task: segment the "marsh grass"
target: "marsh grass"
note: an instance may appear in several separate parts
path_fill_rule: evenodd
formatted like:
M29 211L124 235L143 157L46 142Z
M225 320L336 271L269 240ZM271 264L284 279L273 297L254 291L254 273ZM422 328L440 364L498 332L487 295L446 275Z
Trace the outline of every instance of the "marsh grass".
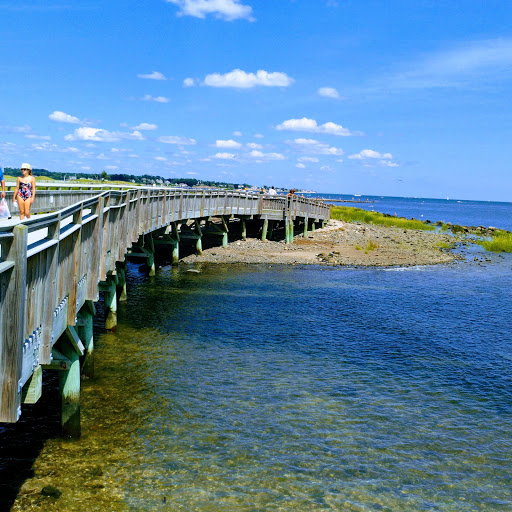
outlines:
M408 219L401 217L394 217L386 216L378 212L366 211L355 207L333 206L331 209L331 219L342 220L346 222L361 222L369 224L381 225L389 227L397 227L405 229L435 230L435 226L426 223L421 221Z
M453 248L455 244L441 241L437 243L437 247L440 249L448 249Z
M512 232L502 231L496 231L491 241L483 240L477 241L477 243L484 247L486 250L494 252L512 252Z

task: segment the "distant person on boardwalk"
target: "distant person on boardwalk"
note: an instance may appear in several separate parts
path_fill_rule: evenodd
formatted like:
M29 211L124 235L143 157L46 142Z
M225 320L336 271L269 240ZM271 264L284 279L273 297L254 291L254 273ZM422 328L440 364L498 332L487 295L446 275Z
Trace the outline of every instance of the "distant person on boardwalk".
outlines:
M266 194L266 192L263 186L260 190L260 194Z
M273 185L269 190L268 193L270 195L277 195L277 193Z
M17 183L13 195L13 204L17 199L20 213L20 219L30 218L30 208L35 198L36 186L35 178L32 175L32 170L30 164L23 163L21 167L22 176L17 178Z
M290 189L287 195L289 197L295 196L295 189Z
M6 194L5 193L5 180L3 172L3 169L0 165L0 172L1 190L1 198L4 199Z

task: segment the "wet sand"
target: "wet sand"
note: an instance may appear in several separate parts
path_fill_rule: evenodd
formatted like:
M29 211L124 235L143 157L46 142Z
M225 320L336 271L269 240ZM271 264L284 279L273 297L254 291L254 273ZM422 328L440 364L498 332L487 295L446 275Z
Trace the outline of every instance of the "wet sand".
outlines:
M296 235L292 244L286 244L282 241L262 241L252 238L232 242L226 248L216 247L204 250L201 256L191 255L179 260L184 263L238 263L307 264L370 266L405 266L448 263L458 258L448 250L439 248L439 244L453 243L454 238L449 235L436 233L431 231L413 230L331 220L324 228L308 233L307 239L300 235Z

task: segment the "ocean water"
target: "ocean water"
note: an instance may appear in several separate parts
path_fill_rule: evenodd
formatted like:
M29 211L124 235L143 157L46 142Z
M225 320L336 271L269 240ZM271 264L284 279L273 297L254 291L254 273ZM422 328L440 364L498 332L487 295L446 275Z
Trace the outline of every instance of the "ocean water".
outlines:
M486 227L493 226L501 229L512 230L512 202L472 201L466 200L415 198L376 196L362 196L327 194L311 194L310 197L320 196L327 199L339 199L358 202L350 203L337 203L344 206L353 206L367 210L371 210L389 214L422 220L429 220L433 222L441 221L468 226L478 226L482 225Z
M69 510L200 511L511 511L512 505L512 346L509 321L512 314L512 258L494 255L486 264L471 263L402 269L363 269L289 266L202 265L200 274L187 272L185 267L159 272L155 278L146 278L130 265L129 301L121 306L117 333L100 333L97 339L97 378L83 383L83 439L73 443L49 437L32 466L35 477L27 479L12 510ZM49 483L63 491L60 499L43 498L36 492Z

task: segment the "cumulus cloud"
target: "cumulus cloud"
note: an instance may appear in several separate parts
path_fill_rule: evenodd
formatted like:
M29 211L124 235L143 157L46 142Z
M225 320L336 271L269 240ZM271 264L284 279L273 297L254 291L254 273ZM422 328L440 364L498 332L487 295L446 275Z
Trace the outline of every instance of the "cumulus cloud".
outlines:
M327 87L322 87L318 89L317 93L321 96L335 99L339 99L340 97L339 93L338 92L335 88Z
M256 138L260 139L264 138L264 135L259 133L255 133L257 134L254 134L254 138Z
M204 85L215 87L228 87L245 89L258 86L273 87L286 87L291 85L295 81L284 73L280 72L268 72L264 70L259 70L255 73L248 73L240 69L236 69L228 73L224 74L215 73L207 75L204 80Z
M307 167L302 163L299 163L297 164L296 165L297 168L301 168L303 169Z
M241 137L242 136L242 132L240 131L234 131L233 134L233 136L237 137Z
M165 157L161 156L157 156L153 158L158 161L162 161L163 162L169 160Z
M346 136L359 135L359 132L351 132L350 130L332 122L327 122L319 126L315 120L304 117L301 119L293 119L287 120L276 126L276 129L281 131L285 130L292 131L302 131L316 133L320 133L341 136Z
M392 155L390 153L386 153L382 154L376 151L369 149L363 149L363 150L356 154L351 155L347 158L352 159L357 159L361 160L366 159L392 159Z
M183 87L192 87L196 85L195 81L193 78L187 77L189 78L185 78L183 82Z
M215 147L222 148L234 148L239 149L242 145L242 144L233 140L217 140L215 144Z
M263 147L262 145L257 143L251 142L252 143L247 143L246 146L251 149L262 149Z
M161 96L154 97L148 94L147 94L141 99L144 101L152 101L160 103L167 103L170 101L169 98Z
M113 132L103 129L88 127L80 127L75 130L73 134L69 134L64 137L65 140L70 141L80 140L84 141L107 142L113 142L123 140L144 140L144 138L140 132L136 130L130 133L124 132Z
M213 158L219 159L223 159L230 160L234 159L236 155L231 153L223 152L219 153L215 153L217 154L213 155Z
M283 160L285 159L284 155L283 155L279 153L264 153L258 150L254 150L249 153L249 157L254 158L266 160Z
M315 163L319 162L319 159L315 157L311 157L305 156L303 157L299 157L298 160L300 162L311 162Z
M220 19L231 21L238 19L245 19L253 21L252 12L252 7L243 4L238 0L167 0L167 2L177 5L180 9L178 13L179 16L187 15L199 18L205 18L207 15L211 14Z
M138 74L137 77L142 79L159 80L167 80L167 79L163 73L156 71L151 72L153 73L147 74Z
M48 116L50 120L57 122L67 123L72 124L82 124L82 122L78 118L65 113L61 111L55 111Z
M198 142L195 139L178 136L162 136L157 139L158 142L167 143L165 144L187 145L194 145Z
M292 141L288 141L288 143L300 149L305 152L316 154L325 155L338 156L342 156L344 153L343 149L318 141L314 139L309 139L299 138Z

